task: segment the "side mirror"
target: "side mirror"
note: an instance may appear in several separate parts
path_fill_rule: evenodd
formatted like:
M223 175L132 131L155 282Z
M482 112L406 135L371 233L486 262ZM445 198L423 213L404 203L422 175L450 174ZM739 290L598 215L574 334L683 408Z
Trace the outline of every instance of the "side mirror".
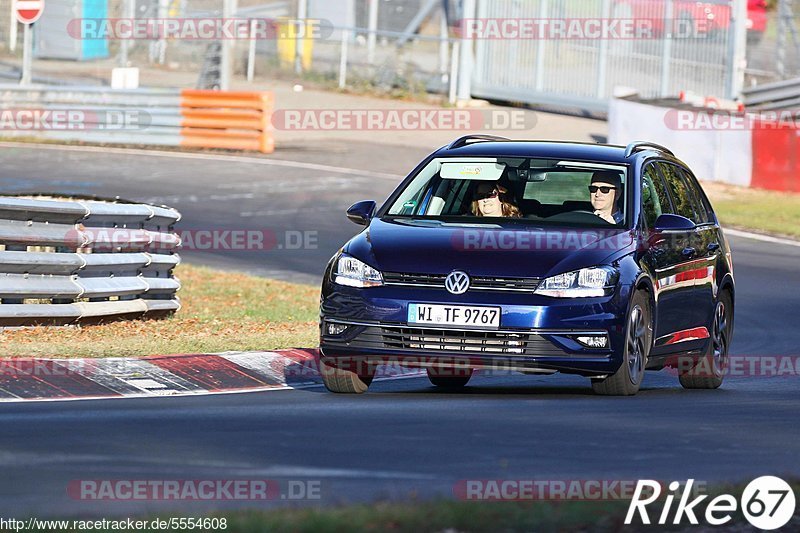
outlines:
M687 218L679 215L671 214L661 214L656 220L654 226L654 230L658 233L674 231L690 231L696 228L696 224Z
M366 226L374 216L377 205L375 201L361 201L351 206L347 211L347 218L356 224Z

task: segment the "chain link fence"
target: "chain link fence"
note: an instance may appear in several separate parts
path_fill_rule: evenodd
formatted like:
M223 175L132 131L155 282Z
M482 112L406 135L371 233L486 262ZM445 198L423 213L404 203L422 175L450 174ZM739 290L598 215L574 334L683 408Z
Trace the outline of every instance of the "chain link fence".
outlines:
M322 37L306 43L293 38L241 39L232 40L234 80L251 79L255 85L271 79L306 80L342 86L412 94L432 92L443 94L452 93L465 0L305 0L307 18L324 20L327 30ZM475 87L484 89L479 96L530 102L542 95L560 95L578 102L606 100L618 85L631 86L649 97L686 91L723 97L731 69L729 49L730 27L720 26L711 39L684 41L657 39L636 41L590 40L476 41ZM749 32L745 86L800 76L800 0L773 0L768 11L757 6L760 2L750 0L750 25L763 12L764 26L757 21ZM692 16L684 6L698 4L687 0L476 0L481 17L541 17L667 17L662 6L673 4L672 18ZM129 66L155 66L189 75L198 81L219 56L219 42L200 39L138 39L127 41L109 40L107 66L122 65L121 55ZM107 17L147 19L222 17L224 0L107 0ZM21 55L22 27L11 22L11 0L0 0L0 74L7 82L17 76ZM236 17L269 19L294 18L302 14L299 0L237 0ZM81 17L78 5L106 0L47 0L46 12L58 5L75 7L75 17ZM730 0L709 0L712 10L731 5ZM294 52L298 41L304 47L299 55Z
M793 78L800 77L800 0L778 0L772 3L772 8L765 13L766 27L764 32L748 40L746 82L747 86Z

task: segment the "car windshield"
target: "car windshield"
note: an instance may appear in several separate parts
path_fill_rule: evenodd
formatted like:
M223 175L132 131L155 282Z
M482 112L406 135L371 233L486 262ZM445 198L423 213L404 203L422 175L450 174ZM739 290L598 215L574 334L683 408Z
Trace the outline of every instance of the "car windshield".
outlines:
M429 219L456 223L485 224L514 221L539 225L563 225L587 227L620 226L624 224L627 210L627 197L625 190L627 171L626 166L603 163L527 158L440 158L433 160L420 171L394 199L384 216L394 218Z

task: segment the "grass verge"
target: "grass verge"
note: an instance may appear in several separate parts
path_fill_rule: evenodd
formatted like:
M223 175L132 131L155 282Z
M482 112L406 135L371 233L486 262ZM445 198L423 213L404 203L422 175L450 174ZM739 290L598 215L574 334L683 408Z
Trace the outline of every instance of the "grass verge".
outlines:
M632 525L623 524L631 500L627 498L603 501L570 500L554 501L466 501L443 499L426 501L388 502L319 508L299 507L268 510L252 510L216 512L206 516L226 519L225 533L256 533L268 531L288 531L300 533L347 533L355 531L404 533L449 532L560 532L564 531L593 532L614 532L641 531L649 528L655 531L713 531L719 533L730 533L754 530L742 514L742 494L746 484L737 483L732 485L716 485L698 494L690 494L690 500L703 493L708 495L693 508L700 525L691 525L686 516L682 516L678 525L671 524L677 512L680 494L674 494L663 487L660 500L647 506L648 514L654 525L644 526L639 515L635 515ZM736 511L715 513L715 519L730 514L731 519L726 524L711 527L706 524L706 508L712 499L721 494L731 494L736 500ZM667 525L657 525L668 493L674 496L668 512ZM797 531L800 527L800 516L796 513L779 531ZM800 479L785 478L796 494L800 493ZM174 513L170 515L159 515L160 520L182 516ZM770 495L769 505L778 504ZM146 519L149 525L156 517L152 516ZM85 531L73 527L67 531ZM95 528L100 531L109 531L102 528Z
M708 195L717 214L724 226L757 232L800 239L800 194L747 188L716 183L704 182L703 187Z
M290 508L267 511L246 511L220 514L228 519L228 533L251 533L262 531L321 532L384 531L416 533L431 532L529 532L556 532L567 531L596 532L641 531L647 529L636 514L631 525L625 525L624 521L631 499L622 499L603 501L569 500L557 501L521 501L513 502L444 500L413 503L382 503L322 509ZM698 494L691 494L690 499L703 494L708 495L694 508L699 524L705 524L705 510L709 502L718 495L732 494L737 501L736 510L729 513L717 513L716 518L730 513L731 520L725 524L704 529L722 533L730 533L754 530L742 513L742 496L746 483L712 485ZM691 524L683 515L679 525L672 524L681 497L670 492L663 484L661 498L646 508L653 524L649 528L658 531L697 531L700 526ZM675 496L668 514L667 525L657 525L668 494ZM796 513L780 531L800 531L800 514ZM784 477L795 494L800 494L800 479ZM778 505L772 498L769 505Z
M175 316L164 320L135 320L88 326L60 328L37 328L0 332L3 357L26 356L53 357L127 357L177 353L203 353L242 350L268 350L284 348L317 346L318 342L317 322L320 290L315 286L300 285L182 264L176 272L182 283L180 294L183 307Z

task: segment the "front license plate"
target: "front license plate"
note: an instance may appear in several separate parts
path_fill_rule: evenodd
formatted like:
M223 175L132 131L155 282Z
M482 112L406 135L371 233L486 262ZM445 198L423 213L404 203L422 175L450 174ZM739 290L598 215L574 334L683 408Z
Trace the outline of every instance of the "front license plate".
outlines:
M423 304L411 303L408 307L408 325L417 324L444 326L456 326L474 328L483 328L496 329L500 327L501 307L493 307L452 305Z

